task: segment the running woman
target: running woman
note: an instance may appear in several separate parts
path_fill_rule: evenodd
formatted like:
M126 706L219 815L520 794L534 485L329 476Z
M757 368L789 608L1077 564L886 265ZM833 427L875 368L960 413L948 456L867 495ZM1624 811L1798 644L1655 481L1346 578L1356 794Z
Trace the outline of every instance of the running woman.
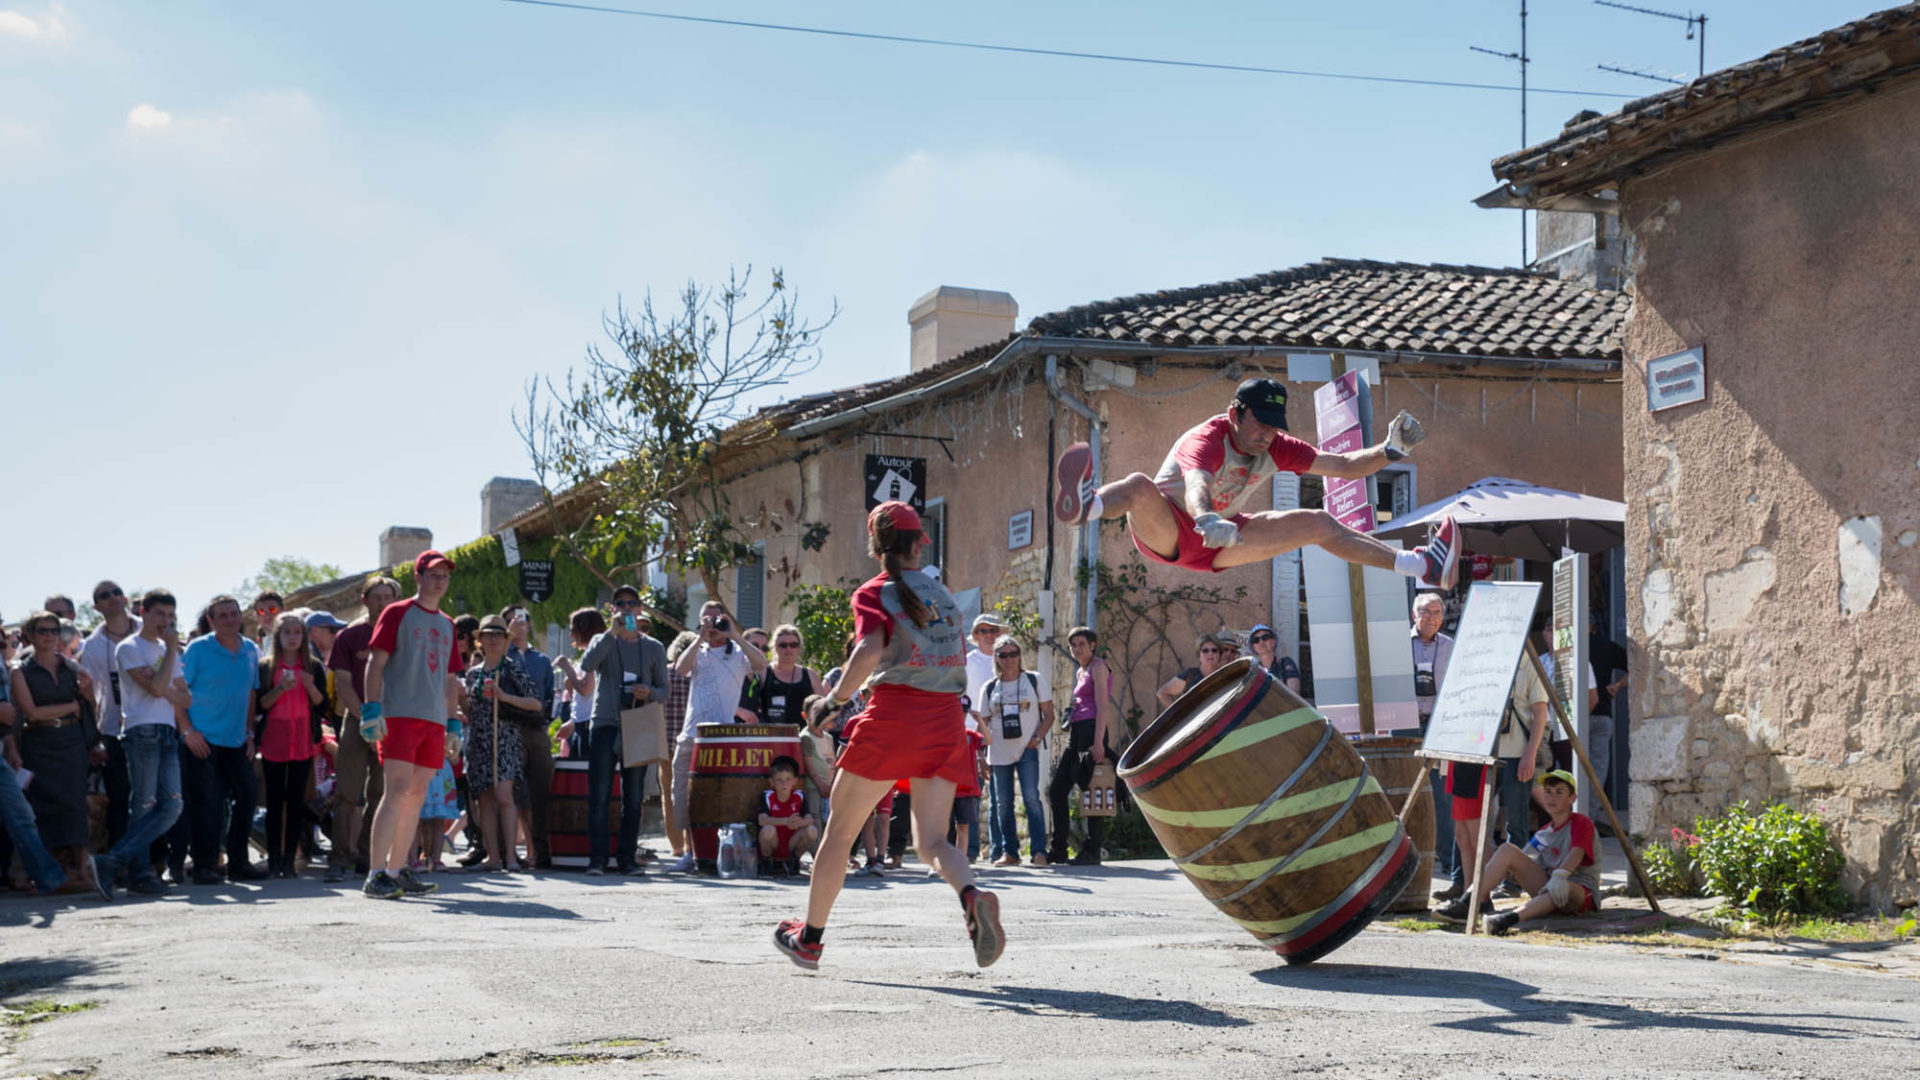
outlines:
M957 784L972 776L973 762L960 695L966 690L965 645L957 607L945 588L919 569L926 539L917 512L901 501L885 501L868 518L868 551L882 566L882 573L862 585L851 598L857 643L831 693L809 700L809 718L817 723L844 706L863 685L871 689L870 705L847 724L847 743L839 759L830 802L847 810L831 815L813 867L806 918L784 920L774 929L774 944L796 964L809 970L818 968L825 925L843 883L851 848L867 817L862 811L889 796L897 779L911 779L913 830L917 852L958 892L979 967L991 966L1005 948L996 895L976 888L967 859L946 838Z
M1135 546L1152 561L1211 573L1265 560L1313 544L1346 561L1394 571L1451 590L1458 576L1458 528L1451 517L1443 519L1424 546L1400 552L1343 524L1323 510L1236 512L1277 471L1350 479L1364 478L1403 458L1426 436L1421 424L1404 410L1395 416L1386 439L1379 445L1348 453L1323 452L1286 432L1286 386L1273 379L1251 379L1240 384L1227 410L1184 433L1152 479L1139 472L1094 490L1090 449L1086 443L1071 444L1056 463L1060 492L1054 507L1057 518L1068 524L1125 516Z
M407 862L428 785L445 760L459 753L463 726L451 708L461 690L462 657L455 645L454 622L438 608L450 585L454 562L436 550L422 552L415 560L416 596L384 607L374 627L365 675L366 699L361 710L360 729L367 742L377 745L385 773L385 793L371 823L368 876L361 891L367 896L384 900L433 892L436 886L419 880Z

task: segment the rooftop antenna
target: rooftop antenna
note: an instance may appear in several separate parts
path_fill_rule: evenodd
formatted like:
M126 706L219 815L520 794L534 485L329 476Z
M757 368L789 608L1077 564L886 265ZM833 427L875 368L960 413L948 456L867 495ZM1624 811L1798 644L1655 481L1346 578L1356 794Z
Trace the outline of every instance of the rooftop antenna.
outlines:
M1520 30L1520 47L1518 51L1502 51L1469 45L1470 50L1517 62L1519 66L1520 78L1520 147L1528 147L1527 127L1527 66L1530 61L1527 50L1526 28L1527 24L1527 0L1520 0L1519 8ZM1529 233L1525 208L1520 213L1522 249L1521 267L1527 267L1529 260Z
M1704 77L1705 27L1707 20L1707 14L1690 12L1683 14L1630 5L1609 0L1593 0L1596 5L1684 22L1686 26L1686 38L1691 41L1696 39L1696 29L1698 44L1698 77ZM1626 70L1625 74L1641 75L1640 72ZM1604 70L1619 70L1608 68Z
M1687 81L1662 74L1606 64L1596 64L1598 70L1628 75L1674 85L1685 85Z

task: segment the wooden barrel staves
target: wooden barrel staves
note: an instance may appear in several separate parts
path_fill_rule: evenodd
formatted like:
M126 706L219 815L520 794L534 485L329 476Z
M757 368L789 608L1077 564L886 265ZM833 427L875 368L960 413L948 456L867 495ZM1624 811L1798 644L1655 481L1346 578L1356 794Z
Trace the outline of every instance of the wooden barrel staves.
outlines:
M1435 807L1428 775L1429 763L1417 755L1424 741L1416 737L1381 735L1352 737L1351 743L1381 786L1392 809L1397 813L1411 794L1414 802L1403 823L1419 857L1417 869L1409 883L1386 910L1396 914L1428 911L1436 842Z
M698 724L689 784L690 842L700 870L715 871L719 848L717 828L738 823L756 822L762 793L770 786L768 779L773 761L783 756L795 759L805 777L804 757L801 753L797 725L771 724Z
M1413 877L1419 861L1389 802L1354 750L1320 714L1246 657L1229 663L1192 687L1136 739L1121 758L1119 770L1161 843L1192 882L1214 905L1291 964L1310 963L1348 941L1387 907Z

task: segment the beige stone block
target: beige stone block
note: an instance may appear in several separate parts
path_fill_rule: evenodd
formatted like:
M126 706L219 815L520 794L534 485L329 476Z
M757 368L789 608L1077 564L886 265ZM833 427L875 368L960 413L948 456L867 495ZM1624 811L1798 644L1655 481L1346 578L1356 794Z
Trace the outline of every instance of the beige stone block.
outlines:
M1840 578L1839 602L1841 614L1850 616L1870 610L1878 591L1881 564L1882 524L1878 516L1861 516L1840 523L1838 534L1838 558Z
M1683 715L1644 717L1635 723L1632 733L1631 779L1638 781L1649 781L1686 778L1690 772L1684 750L1688 728L1688 718Z
M1837 791L1846 786L1847 777L1840 768L1827 761L1811 757L1788 755L1780 759L1785 769L1789 786L1798 792Z
M1655 826L1655 816L1661 800L1661 790L1654 784L1636 782L1629 785L1628 811L1628 829L1635 836L1644 838L1651 835Z
M1709 632L1720 630L1737 630L1743 628L1755 602L1773 587L1776 575L1774 555L1766 547L1756 546L1747 548L1739 564L1729 569L1707 573L1706 578L1705 626Z

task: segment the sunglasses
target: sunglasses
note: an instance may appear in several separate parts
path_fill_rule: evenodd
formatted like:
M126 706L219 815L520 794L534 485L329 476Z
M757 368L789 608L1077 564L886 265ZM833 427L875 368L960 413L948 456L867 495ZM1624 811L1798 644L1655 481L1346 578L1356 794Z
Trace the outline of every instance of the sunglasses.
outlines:
M94 598L95 604L108 599L122 597L126 594L121 589L116 587L110 590L104 590L95 594Z
M1271 634L1261 634L1250 637L1250 643L1256 644L1277 641L1276 637Z
M1217 648L1209 647L1200 649L1199 651L1202 655L1209 654L1217 654L1223 651Z
M480 636L496 636L505 637L507 632L504 630L496 628L487 628L478 631Z
M47 626L46 624L32 628L31 633L36 635L43 634L53 634L58 635L61 631L61 627L57 625Z
M614 600L613 604L616 608L627 609L633 609L640 606L638 601L634 600Z
M776 643L776 647L782 649L800 649L801 643L797 641L781 641Z
M1014 650L1014 652L998 652L995 654L996 658L1005 659L1018 659L1022 654Z

